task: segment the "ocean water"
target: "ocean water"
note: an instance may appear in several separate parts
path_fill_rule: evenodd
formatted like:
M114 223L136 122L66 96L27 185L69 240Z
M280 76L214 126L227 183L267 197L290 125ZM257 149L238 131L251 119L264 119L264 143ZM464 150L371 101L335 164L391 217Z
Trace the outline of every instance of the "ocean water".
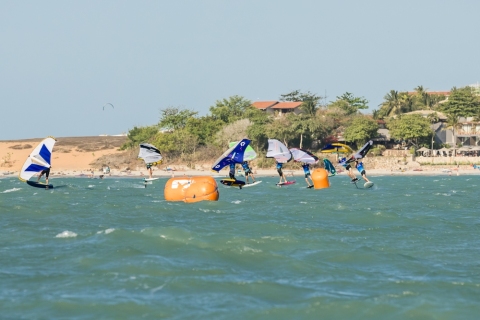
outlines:
M58 188L49 191L30 187L15 178L0 179L0 319L343 319L478 319L480 312L480 176L456 176L371 176L376 185L371 189L356 188L345 176L332 177L330 188L321 190L306 189L303 177L296 177L297 184L281 188L276 187L277 177L267 177L257 186L241 190L220 185L220 201L188 204L163 201L164 178L145 188L139 179L109 177L104 180L81 178L52 178L51 182Z

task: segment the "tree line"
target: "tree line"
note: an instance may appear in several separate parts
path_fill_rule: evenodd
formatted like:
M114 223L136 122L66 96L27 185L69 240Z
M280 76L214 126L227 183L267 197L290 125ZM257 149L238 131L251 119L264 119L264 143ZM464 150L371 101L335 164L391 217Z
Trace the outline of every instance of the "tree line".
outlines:
M377 119L385 119L392 138L405 141L417 148L422 146L429 147L435 133L432 128L432 124L438 123L440 118L437 112L442 112L447 118L445 128L452 130L453 136L453 140L456 141L456 131L467 118L471 117L474 122L480 122L480 98L479 93L472 87L468 86L459 88L454 87L450 90L448 98L443 94L432 94L427 92L422 86L417 86L413 92L399 92L392 90L384 96L384 102L380 105L380 109L373 112L373 117ZM417 114L407 114L417 110L431 110L427 118ZM457 148L456 144L446 146Z
M122 148L127 149L136 148L140 142L148 142L159 148L165 157L189 163L211 161L228 148L228 143L248 137L252 146L260 155L265 154L269 137L283 141L288 147L298 147L315 151L327 144L336 141L339 134L343 134L344 140L355 149L378 135L378 120L384 120L392 138L407 141L416 146L428 143L432 135L431 124L439 120L433 112L429 119L416 114L404 114L412 111L425 109L444 112L448 117L448 124L454 128L458 127L460 117L473 116L480 116L480 99L470 87L453 88L448 99L441 95L430 94L420 85L413 93L392 91L386 94L380 108L369 115L360 111L368 109L368 101L363 97L359 97L347 92L327 104L322 105L323 97L313 93L296 90L280 96L278 100L302 102L300 114L288 113L281 116L269 114L252 106L252 101L237 95L217 101L210 107L208 115L200 116L194 110L176 107L169 107L160 111L160 118L157 124L144 127L135 127L127 133L128 140Z

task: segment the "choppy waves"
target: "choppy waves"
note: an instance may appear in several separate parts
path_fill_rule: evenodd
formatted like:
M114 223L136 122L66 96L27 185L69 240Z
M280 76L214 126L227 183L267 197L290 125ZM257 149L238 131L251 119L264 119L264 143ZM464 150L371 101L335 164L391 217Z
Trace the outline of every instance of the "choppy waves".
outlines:
M88 318L235 318L289 319L294 318L342 318L396 319L432 317L475 318L480 311L477 295L480 285L475 248L479 247L478 230L480 222L477 206L477 177L370 177L375 183L376 189L356 189L345 176L331 177L331 189L309 190L300 184L279 188L275 187L276 178L266 178L261 185L242 189L222 188L219 201L190 204L166 202L163 198L163 181L157 181L146 188L136 179L98 180L64 178L65 192L35 192L12 180L2 180L3 193L0 202L1 279L0 299L6 302L1 315L7 318L30 318L41 313L47 318L67 317Z

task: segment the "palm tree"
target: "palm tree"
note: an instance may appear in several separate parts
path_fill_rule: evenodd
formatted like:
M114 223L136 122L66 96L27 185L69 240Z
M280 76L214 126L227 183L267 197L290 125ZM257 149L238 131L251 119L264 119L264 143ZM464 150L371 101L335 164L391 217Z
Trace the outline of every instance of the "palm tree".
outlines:
M404 92L399 94L400 111L404 113L414 111L415 107L414 106L414 98L406 92Z
M375 110L372 111L372 115L373 119L377 120L382 118L381 114L380 116L380 111L375 109Z
M418 86L413 90L415 90L417 95L420 96L422 96L424 92L425 93L426 93L426 89L424 89L424 87L420 85Z
M383 97L385 101L381 104L381 108L385 110L384 113L385 115L390 116L397 114L397 115L401 113L401 103L399 97L398 91L393 90L389 90L391 91Z
M445 129L452 129L453 137L453 149L454 147L453 155L455 158L456 154L456 140L455 129L459 127L460 125L459 119L460 117L456 115L452 114L448 114L447 117L447 128Z
M430 102L430 96L426 90L423 86L417 86L415 89L415 95L416 105L418 109L426 109L424 108L430 109L429 106Z
M437 112L433 112L435 113L430 113L427 117L432 125L432 131L431 148L431 154L433 157L433 147L434 141L435 131L433 127L433 125L439 121L439 118Z

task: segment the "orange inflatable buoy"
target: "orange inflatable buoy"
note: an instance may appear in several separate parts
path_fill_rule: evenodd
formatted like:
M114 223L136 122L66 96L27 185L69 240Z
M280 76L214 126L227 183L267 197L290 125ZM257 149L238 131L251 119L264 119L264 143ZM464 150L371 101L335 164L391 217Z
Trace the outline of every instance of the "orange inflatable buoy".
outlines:
M219 198L219 193L216 181L213 177L207 176L200 176L196 177L180 177L170 178L167 182L164 189L164 196L166 201L182 201L189 203L197 202L206 200L213 201L217 201Z
M330 186L328 178L328 174L326 170L322 168L316 168L311 175L314 184L314 188L317 189L329 188Z

